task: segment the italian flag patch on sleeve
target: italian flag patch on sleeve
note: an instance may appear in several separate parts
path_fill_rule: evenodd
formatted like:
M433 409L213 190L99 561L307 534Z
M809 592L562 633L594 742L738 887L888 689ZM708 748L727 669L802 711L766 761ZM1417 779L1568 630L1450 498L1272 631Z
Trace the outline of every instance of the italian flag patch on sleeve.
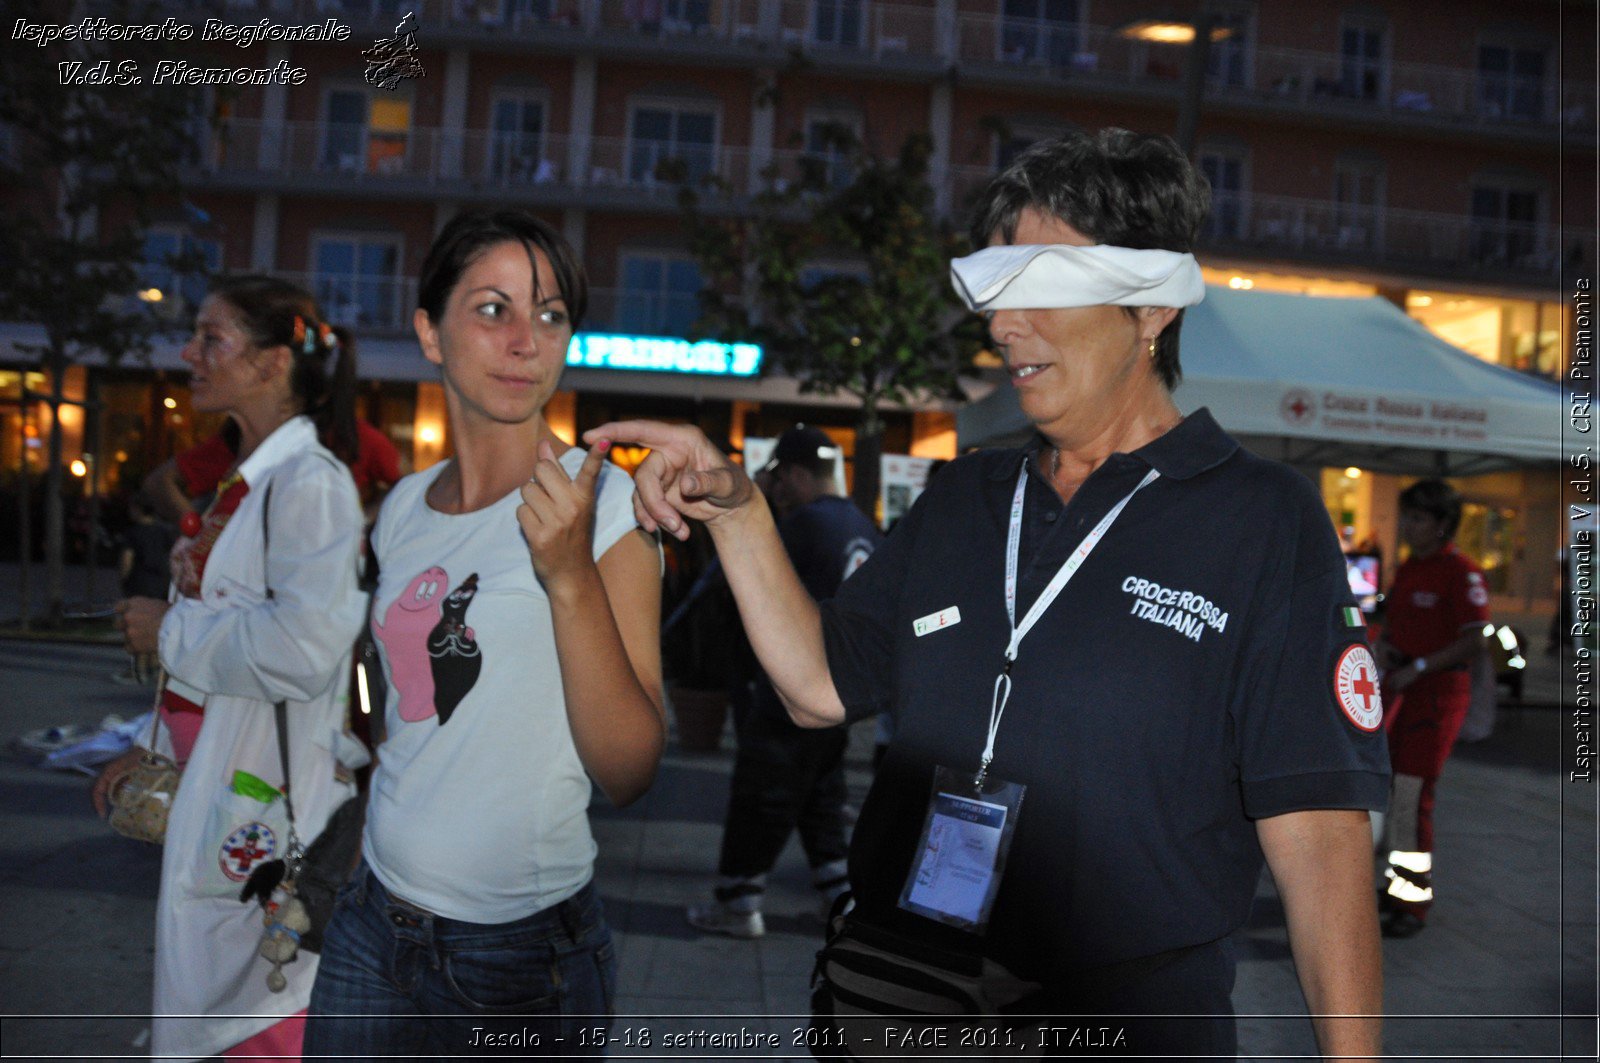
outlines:
M1348 628L1365 628L1365 621L1360 609L1354 606L1346 606L1341 611L1342 619Z

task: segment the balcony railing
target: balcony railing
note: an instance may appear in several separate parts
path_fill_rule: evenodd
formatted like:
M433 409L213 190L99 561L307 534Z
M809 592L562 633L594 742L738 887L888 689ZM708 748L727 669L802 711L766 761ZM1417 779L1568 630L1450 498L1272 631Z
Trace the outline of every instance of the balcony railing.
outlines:
M1584 248L1589 261L1593 261L1594 238L1577 227L1488 219L1436 212L1352 205L1279 196L1222 192L1216 192L1203 240L1212 248L1304 253L1337 257L1346 256L1368 263L1447 265L1506 270L1553 279L1575 243Z
M1211 78L1210 89L1214 99L1280 100L1310 107L1337 105L1372 113L1426 115L1473 122L1554 126L1593 130L1592 84L1481 73L1473 69L1420 63L1357 64L1338 53L1258 46L1251 49L1241 78ZM1064 76L1096 79L1105 85L1177 85L1182 75L1184 47L1129 40L1110 28L1074 23L968 14L958 18L957 57L962 62L1005 68L1044 68Z
M1478 219L1462 214L1341 204L1328 200L1214 191L1203 240L1209 248L1353 258L1370 265L1469 266L1552 280L1575 245L1582 248L1586 262L1595 262L1595 236L1581 227ZM990 167L952 167L949 175L950 203L958 219L995 173Z
M350 22L358 42L388 29L408 10L416 13L423 45L436 32L503 41L530 34L625 37L714 44L731 43L799 51L815 58L834 56L878 60L900 56L1000 70L1046 70L1061 76L1089 79L1102 87L1179 88L1184 47L1129 40L1107 26L971 12L941 21L938 6L839 0L509 0L226 0L221 11L246 10L292 21L313 22L334 16ZM1595 113L1592 82L1484 73L1472 67L1402 62L1358 61L1338 53L1257 45L1248 48L1245 62L1228 66L1229 78L1211 78L1212 96L1320 109L1337 106L1343 113L1427 117L1490 127L1561 127L1592 134ZM164 0L168 6L185 10L199 6L194 0Z
M358 336L409 332L416 301L416 282L414 278L382 275L271 270L274 275L299 285L312 293L330 323L352 329Z
M707 186L712 194L746 195L751 183L748 150L721 146L671 143L640 138L574 137L485 130L451 130L417 126L403 132L376 131L363 126L321 122L268 122L230 119L215 131L200 168L214 174L336 179L343 185L408 181L429 183L464 182L484 188L614 188L671 198L682 178Z
M672 211L683 179L699 187L703 201L735 203L781 182L798 182L808 160L828 174L847 163L812 153L785 150L754 157L748 148L670 143L636 138L564 136L414 128L400 135L329 123L268 123L233 120L217 131L202 168L219 175L325 180L346 191L354 184L403 190L406 184L550 195L553 201L603 203L608 194L628 202L648 201ZM1215 192L1208 236L1213 244L1299 253L1363 255L1369 261L1480 267L1552 277L1576 241L1587 250L1587 261L1594 262L1592 234L1553 225L1476 219L1464 214L1343 205L1328 201L1221 191ZM940 192L957 220L995 172L989 167L953 166L944 175ZM362 307L383 301L374 297L363 297Z

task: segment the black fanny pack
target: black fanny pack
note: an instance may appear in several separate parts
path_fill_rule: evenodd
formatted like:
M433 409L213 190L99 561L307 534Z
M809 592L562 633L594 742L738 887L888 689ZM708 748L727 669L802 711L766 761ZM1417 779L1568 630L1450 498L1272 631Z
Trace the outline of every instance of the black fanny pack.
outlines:
M980 954L937 947L853 917L853 912L831 918L828 942L818 953L812 977L812 1019L809 1043L814 1058L844 1060L900 1055L914 1047L917 1055L973 1056L975 1049L1022 1059L1037 1058L1042 1050L1027 1033L1035 1024L1030 1018L1010 1031L1004 1015L1030 1016L1041 1005L1056 1011L1063 996L1073 996L1073 986L1098 995L1134 983L1204 945L1186 946L1082 972L1066 986L1047 986L1021 979L997 962Z

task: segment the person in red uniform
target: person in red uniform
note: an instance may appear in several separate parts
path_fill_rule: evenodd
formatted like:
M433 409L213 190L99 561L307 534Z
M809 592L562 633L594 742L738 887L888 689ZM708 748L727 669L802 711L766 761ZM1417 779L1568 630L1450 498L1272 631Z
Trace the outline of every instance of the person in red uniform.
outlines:
M208 439L176 455L153 470L144 481L142 488L162 517L177 523L191 510L194 500L211 494L236 463L235 444L237 433L230 423ZM370 525L382 496L401 476L398 450L382 431L358 418L356 422L356 442L354 459L349 459L338 447L332 449L347 461Z
M1400 537L1411 553L1397 572L1389 594L1385 631L1376 648L1378 664L1384 669L1383 697L1393 776L1386 832L1388 887L1380 899L1385 936L1409 937L1422 929L1432 902L1433 813L1437 781L1468 711L1470 700L1470 665L1483 650L1488 598L1482 570L1451 541L1461 518L1461 498L1453 488L1441 480L1423 480L1406 489L1400 496Z

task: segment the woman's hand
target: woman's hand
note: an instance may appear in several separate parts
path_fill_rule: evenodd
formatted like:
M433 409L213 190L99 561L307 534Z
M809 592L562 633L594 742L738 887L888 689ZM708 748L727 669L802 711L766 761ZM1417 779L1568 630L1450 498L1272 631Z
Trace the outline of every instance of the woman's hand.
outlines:
M125 775L136 767L145 753L145 749L135 746L106 765L93 784L91 791L91 800L97 815L104 819L110 811L110 793L118 781Z
M602 439L593 445L574 479L569 479L548 441L541 441L538 446L540 459L532 479L520 488L523 504L517 508L517 517L528 545L536 575L547 588L569 573L594 566L592 539L596 486L610 441Z
M621 439L651 448L651 452L634 473L636 518L647 531L664 530L682 540L688 539L689 529L683 518L710 523L744 506L758 495L745 471L732 463L697 427L638 420L608 423L583 434L585 441Z
M120 601L116 607L116 626L124 635L126 651L132 654L153 654L159 651L159 633L163 618L170 607L169 602L147 597L134 597Z

